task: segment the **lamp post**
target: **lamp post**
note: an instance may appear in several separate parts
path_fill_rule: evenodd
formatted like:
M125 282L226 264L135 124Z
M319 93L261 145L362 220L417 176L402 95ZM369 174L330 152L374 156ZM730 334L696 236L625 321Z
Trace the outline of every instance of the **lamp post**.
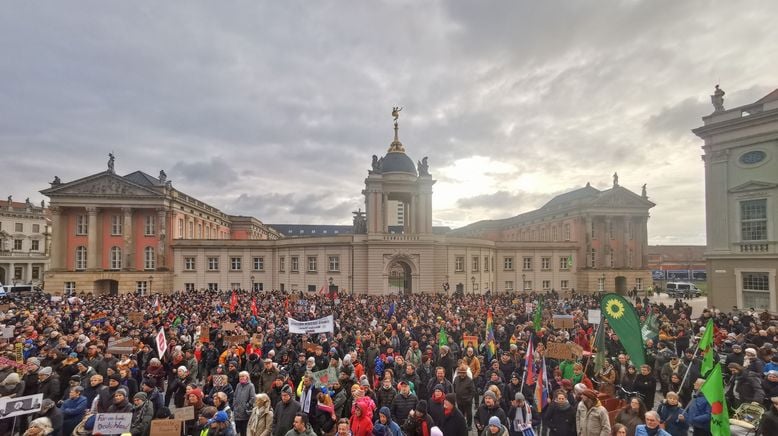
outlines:
M151 274L148 278L149 284L149 288L148 290L150 295L152 292L153 277Z
M255 276L253 275L250 276L251 286L251 292L254 292L255 290L255 284L254 286L255 280Z
M471 279L472 287L472 291L474 297L475 295L475 282L476 280L474 276L472 276Z
M523 293L526 289L526 274L522 274L522 284L521 289Z

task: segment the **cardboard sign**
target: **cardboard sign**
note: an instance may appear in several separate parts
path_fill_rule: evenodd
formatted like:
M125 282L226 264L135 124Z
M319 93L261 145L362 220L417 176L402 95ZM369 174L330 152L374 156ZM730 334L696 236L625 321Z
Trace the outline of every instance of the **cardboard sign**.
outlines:
M206 343L210 342L210 326L206 324L205 324L200 327L200 332L199 341L202 343Z
M176 419L174 420L164 419L151 420L150 435L157 436L180 436L181 432L181 427L182 421Z
M562 360L575 360L579 358L583 355L583 349L576 344L570 343L563 343L547 342L545 356L551 358Z
M128 354L132 354L135 348L135 340L132 338L121 338L117 339L109 339L107 346L106 351L115 355Z
M40 411L43 399L43 394L35 394L27 396L12 398L6 397L4 398L0 398L0 414L4 419L16 416L24 415L38 412Z
M162 359L167 349L167 345L165 333L163 328L161 328L155 338L159 358Z
M142 312L131 312L128 314L128 318L132 324L139 324L143 323L144 319L144 313Z
M320 345L310 342L305 341L307 342L303 342L303 347L306 351L307 352L311 353L315 352L318 347L320 347Z
M589 309L587 319L590 324L598 325L601 321L601 310L597 309Z
M115 435L129 432L131 427L132 417L132 413L97 413L93 433L107 435Z
M564 329L573 328L574 324L572 315L553 315L553 323L555 328L559 328Z
M478 350L479 343L478 338L478 336L463 336L463 342L462 340L463 345L465 348L473 346L474 350Z
M329 368L319 371L313 373L313 381L317 387L328 386L335 382L338 378L337 370L333 367L327 367Z
M2 333L0 336L0 338L5 339L12 339L14 336L14 332L15 328L12 326L10 327L3 327L2 329Z
M226 322L222 324L222 330L226 332L227 331L235 331L237 328L237 324L232 322Z
M248 337L247 335L232 335L230 336L224 336L224 341L228 344L232 345L245 343L247 341Z
M174 415L176 420L181 420L183 421L192 420L195 418L194 413L194 406L189 406L187 407L177 408Z

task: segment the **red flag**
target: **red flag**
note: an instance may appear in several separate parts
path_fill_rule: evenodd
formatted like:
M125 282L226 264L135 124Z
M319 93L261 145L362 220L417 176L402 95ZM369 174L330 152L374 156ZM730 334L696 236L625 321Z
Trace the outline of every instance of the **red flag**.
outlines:
M286 298L284 304L284 312L286 313L288 312L289 300L290 299Z
M531 385L535 383L535 378L534 359L533 352L534 354L532 339L531 337L527 347L525 359L525 381L527 385Z
M237 307L238 301L235 291L232 292L232 293L230 305L230 311L233 312L234 312L236 307Z
M322 286L319 291L320 296L325 294L325 286Z
M258 312L256 304L256 299L254 298L252 298L251 309L253 315L256 316Z

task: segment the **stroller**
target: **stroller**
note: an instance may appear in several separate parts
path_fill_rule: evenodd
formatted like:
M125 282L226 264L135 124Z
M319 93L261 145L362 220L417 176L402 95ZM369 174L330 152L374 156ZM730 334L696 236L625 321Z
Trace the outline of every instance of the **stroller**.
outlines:
M733 416L729 419L732 435L741 435L745 436L755 434L765 410L763 406L755 402L742 404L733 412Z

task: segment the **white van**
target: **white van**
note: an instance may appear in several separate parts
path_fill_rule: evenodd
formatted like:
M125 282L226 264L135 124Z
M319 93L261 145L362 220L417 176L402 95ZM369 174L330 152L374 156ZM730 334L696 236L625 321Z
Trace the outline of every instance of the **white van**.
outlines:
M701 290L697 288L695 284L687 282L668 282L666 285L666 291L669 297L690 297L692 298L701 296Z

